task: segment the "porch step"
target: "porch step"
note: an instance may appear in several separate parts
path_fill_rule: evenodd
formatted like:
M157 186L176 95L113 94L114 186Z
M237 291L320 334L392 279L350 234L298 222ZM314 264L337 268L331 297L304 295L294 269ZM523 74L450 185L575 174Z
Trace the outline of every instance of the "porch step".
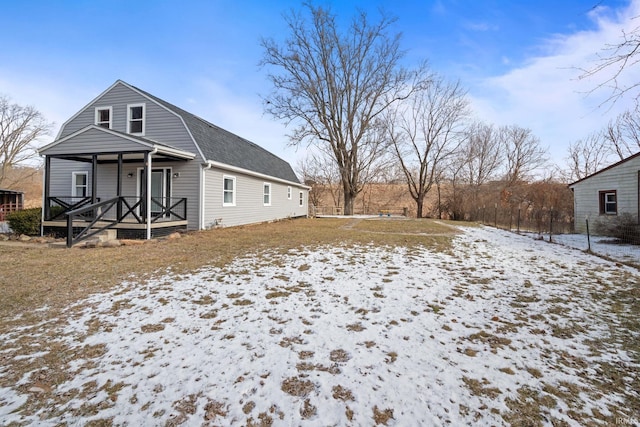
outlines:
M117 240L117 230L113 229L105 229L93 236L92 237L93 239L97 239L102 243L113 240Z

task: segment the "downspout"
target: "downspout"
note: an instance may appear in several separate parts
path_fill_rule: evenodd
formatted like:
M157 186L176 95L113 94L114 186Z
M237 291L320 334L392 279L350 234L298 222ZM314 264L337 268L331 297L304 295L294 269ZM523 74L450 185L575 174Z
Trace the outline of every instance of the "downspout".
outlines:
M152 156L157 153L158 149L155 146L152 151L147 153L147 164L145 165L147 169L146 174L146 204L146 218L147 222L146 227L146 239L149 240L151 239L151 182L152 160Z
M201 177L201 186L200 209L200 220L199 229L204 231L205 227L205 204L206 192L205 187L206 179L206 175L205 171L211 169L212 165L209 161L208 163L201 165L204 166L200 169Z

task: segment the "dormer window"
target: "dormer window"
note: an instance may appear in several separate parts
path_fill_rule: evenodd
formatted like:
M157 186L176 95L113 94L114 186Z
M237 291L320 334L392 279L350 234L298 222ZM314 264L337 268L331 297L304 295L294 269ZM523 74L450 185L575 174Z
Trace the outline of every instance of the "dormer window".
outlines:
M97 107L95 110L95 125L107 128L111 129L112 125L112 107Z
M145 131L145 104L132 104L127 106L128 113L127 124L127 132L131 134L135 134L144 135Z

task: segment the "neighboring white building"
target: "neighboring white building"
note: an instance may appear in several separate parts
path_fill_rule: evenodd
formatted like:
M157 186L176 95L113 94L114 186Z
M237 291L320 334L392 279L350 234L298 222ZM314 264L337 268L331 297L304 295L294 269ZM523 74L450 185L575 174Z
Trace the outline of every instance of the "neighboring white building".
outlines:
M591 175L569 185L574 194L574 208L575 226L576 232L586 233L586 224L585 220L588 216L590 225L600 221L606 221L625 213L630 214L638 220L640 219L640 152L607 167Z
M75 231L89 226L116 229L118 237L145 238L164 235L179 229L199 230L217 226L231 226L305 216L308 212L308 187L302 184L288 163L257 145L122 81L118 80L63 124L55 141L38 151L45 159L45 179L43 195L43 231L66 236L69 225ZM68 212L73 212L74 222L68 223Z

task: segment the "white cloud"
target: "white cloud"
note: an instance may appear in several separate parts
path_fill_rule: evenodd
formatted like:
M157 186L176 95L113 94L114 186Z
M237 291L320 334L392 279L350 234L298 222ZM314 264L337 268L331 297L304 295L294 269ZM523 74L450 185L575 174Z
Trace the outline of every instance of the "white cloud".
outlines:
M554 161L562 163L568 145L602 128L619 113L633 106L633 101L627 97L614 104L602 104L611 93L607 88L592 91L607 78L607 74L600 74L591 78L579 80L581 69L591 69L597 62L598 56L606 46L618 43L623 30L630 31L638 26L640 18L635 19L640 13L640 0L635 0L625 9L612 14L609 9L598 8L589 13L595 25L595 30L582 31L567 35L557 35L542 47L546 55L531 58L525 65L514 69L503 75L484 79L470 91L474 106L480 118L496 124L515 124L529 128L542 140L543 145L549 146ZM625 71L622 83L640 81L640 68L630 68Z

